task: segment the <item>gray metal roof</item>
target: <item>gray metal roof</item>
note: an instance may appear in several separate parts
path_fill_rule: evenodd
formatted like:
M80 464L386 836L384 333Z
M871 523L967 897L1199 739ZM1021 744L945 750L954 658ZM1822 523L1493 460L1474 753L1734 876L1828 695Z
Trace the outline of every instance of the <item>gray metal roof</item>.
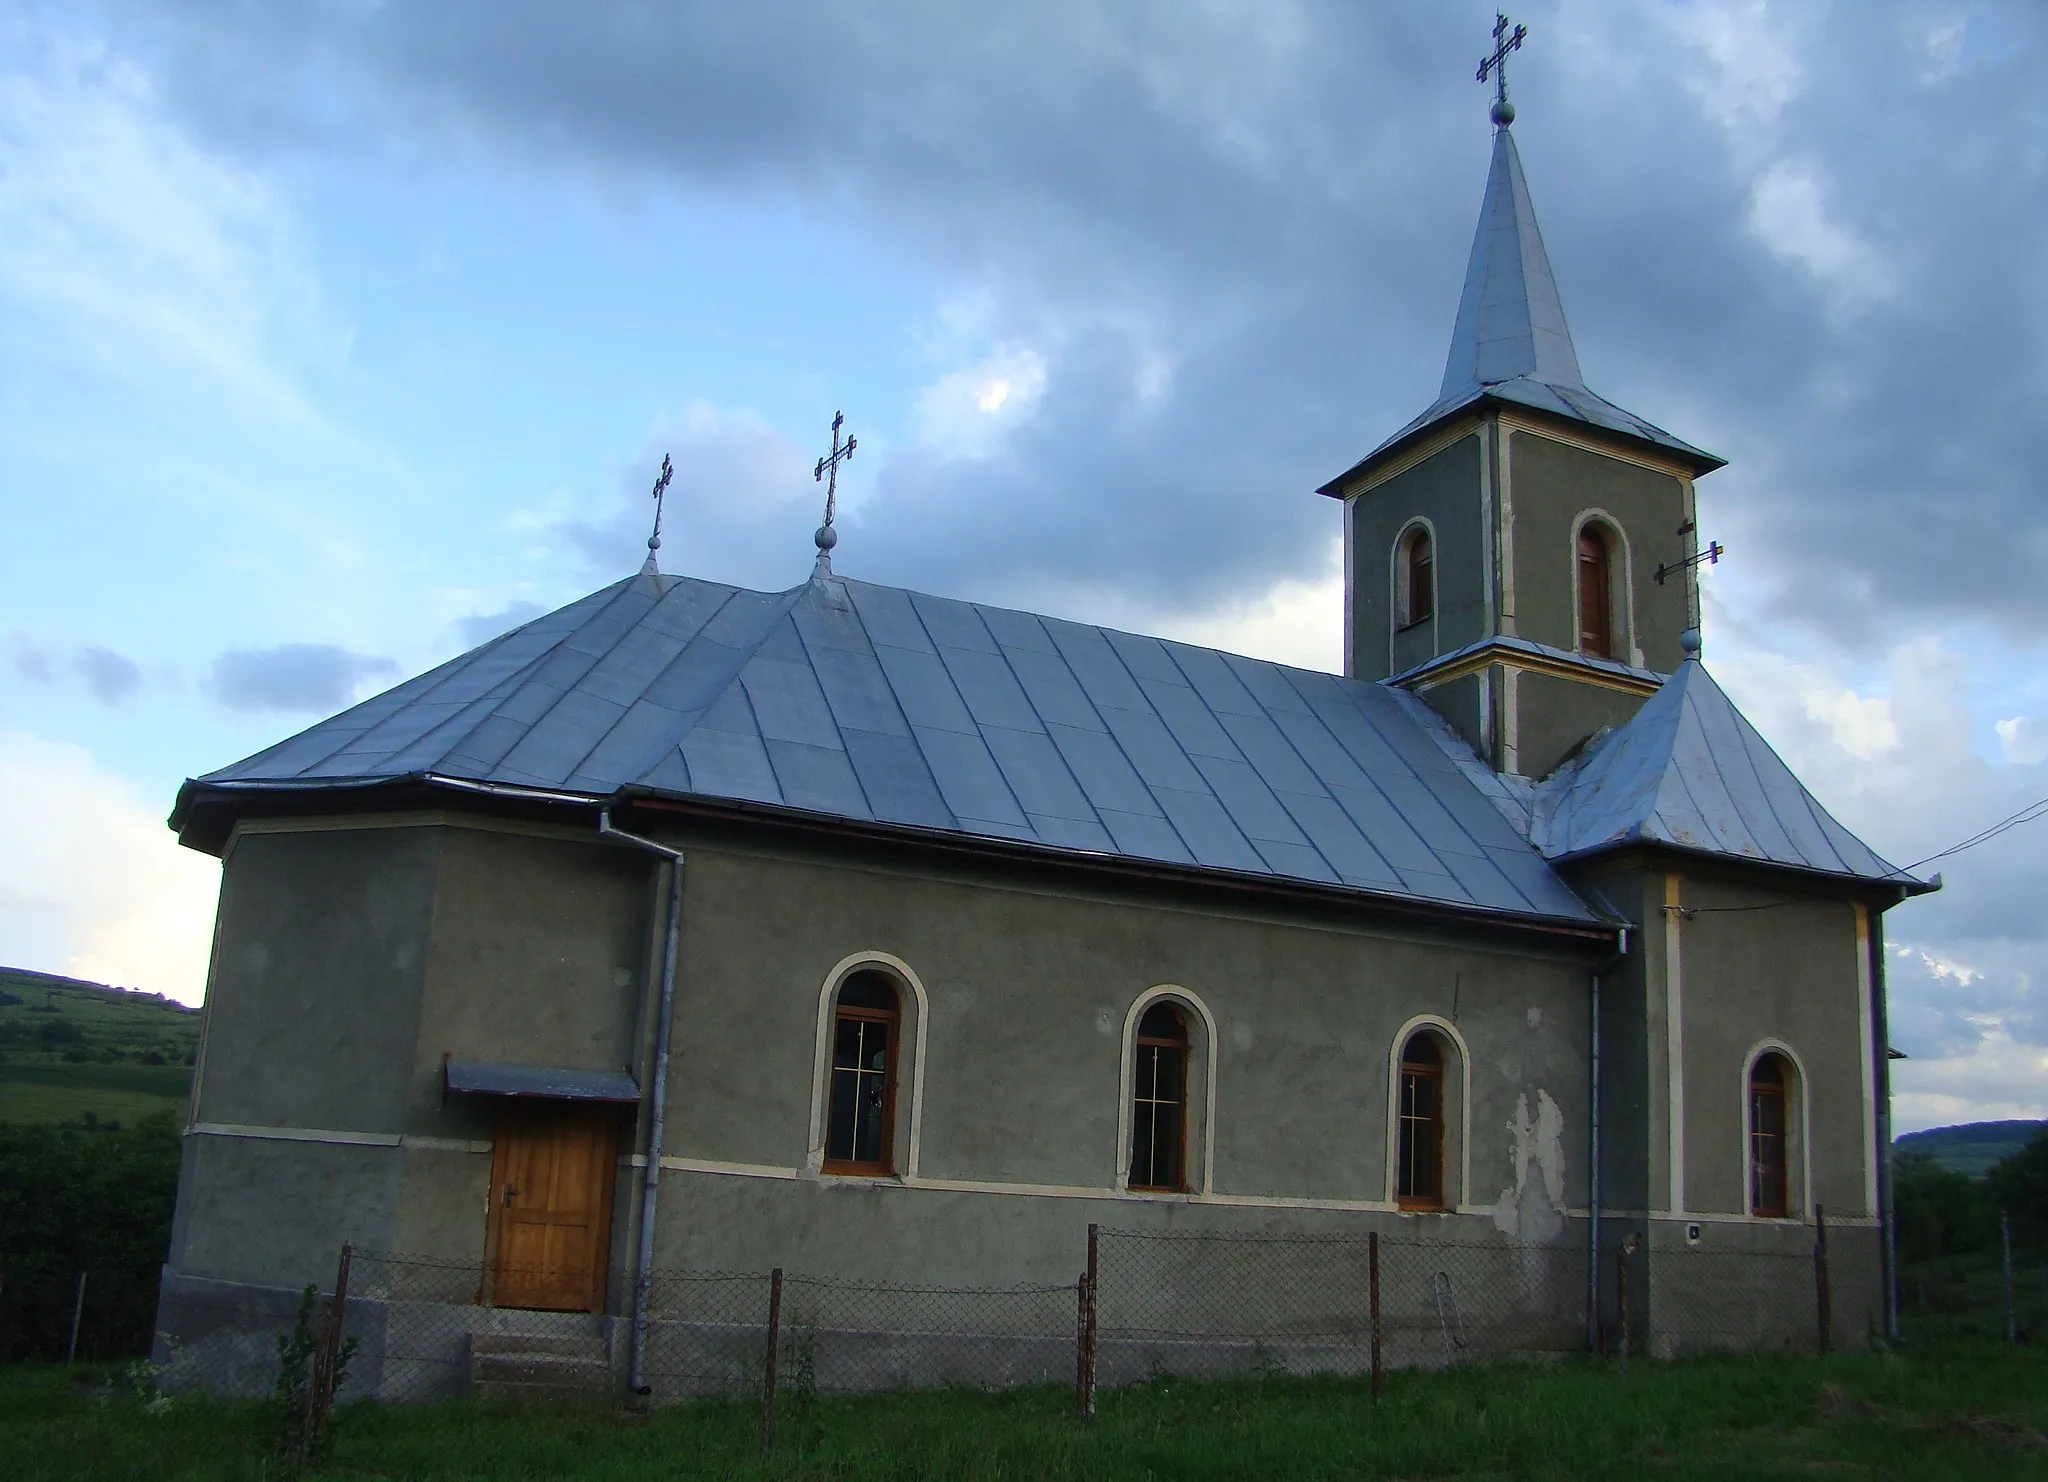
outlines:
M1454 650L1433 657L1389 678L1389 684L1407 684L1481 653L1507 653L1542 659L1596 673L1628 678L1650 684L1661 684L1665 676L1651 669L1563 649L1511 634L1491 634Z
M1581 757L1535 788L1530 807L1532 840L1554 861L1644 842L1857 879L1898 883L1916 891L1929 887L1886 862L1835 820L1805 788L1698 661L1688 658L1627 724L1598 739Z
M444 1062L444 1087L449 1092L506 1096L621 1103L639 1101L640 1089L632 1076L621 1071L594 1071L451 1059Z
M639 787L679 797L726 799L1074 851L1355 888L1426 901L1588 922L1594 915L1419 724L1413 698L1385 687L1158 639L833 577L768 594L693 579L640 574L547 615L187 788L188 792L328 788L430 776L558 790L596 798Z
M1513 403L1666 448L1705 473L1725 461L1606 401L1585 386L1511 130L1501 126L1495 130L1492 159L1438 400L1320 492L1337 493L1345 480L1412 436L1485 401Z

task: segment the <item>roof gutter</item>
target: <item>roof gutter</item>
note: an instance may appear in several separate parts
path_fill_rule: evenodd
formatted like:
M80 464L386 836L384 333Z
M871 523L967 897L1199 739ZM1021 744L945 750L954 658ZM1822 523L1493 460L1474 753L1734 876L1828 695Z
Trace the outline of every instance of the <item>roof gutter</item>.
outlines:
M667 861L668 895L651 1070L642 1096L648 1112L648 1139L643 1170L638 1240L636 1245L627 1384L634 1394L645 1395L651 1391L645 1377L645 1354L651 1306L652 1268L662 1158L665 1142L665 1115L681 916L684 855L681 851L613 826L610 805L606 804L598 817L599 834L658 856Z

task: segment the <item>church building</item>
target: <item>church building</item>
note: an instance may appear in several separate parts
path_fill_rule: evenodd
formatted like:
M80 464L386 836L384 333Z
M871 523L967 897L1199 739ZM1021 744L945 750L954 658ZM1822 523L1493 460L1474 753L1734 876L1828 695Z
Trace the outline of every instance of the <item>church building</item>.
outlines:
M1882 1323L1888 1131L1882 913L1929 886L1882 860L1828 815L1731 702L1700 658L1696 482L1723 461L1613 404L1585 385L1502 95L1481 211L1439 393L1425 412L1322 486L1344 520L1343 676L870 582L834 570L829 522L808 581L771 593L646 568L180 790L170 822L183 843L222 859L220 907L159 1326L190 1345L205 1313L270 1311L331 1274L341 1241L472 1271L450 1308L592 1313L623 1382L641 1383L650 1272L766 1270L975 1288L1074 1280L1088 1228L1346 1234L1568 1251L1584 1276L1549 1298L1569 1331L1612 1323L1615 1249L1644 1253L1633 1321L1653 1350L1681 1350L1688 1254L1810 1251L1819 1206L1846 1272L1833 1297L1845 1341Z

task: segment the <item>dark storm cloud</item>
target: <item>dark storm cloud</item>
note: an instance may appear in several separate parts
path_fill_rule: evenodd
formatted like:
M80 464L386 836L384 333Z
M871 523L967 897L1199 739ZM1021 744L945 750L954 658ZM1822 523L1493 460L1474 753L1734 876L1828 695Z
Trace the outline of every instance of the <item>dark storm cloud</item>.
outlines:
M396 674L398 666L389 658L356 654L336 646L319 644L287 644L265 649L232 649L220 655L213 664L207 689L220 704L238 711L332 712L348 705L365 680Z
M907 449L880 466L857 523L863 573L1011 598L1047 583L1101 581L1157 605L1209 607L1325 561L1335 510L1309 493L1432 399L1484 172L1484 100L1469 79L1490 7L1200 6L1162 2L1111 7L490 5L147 8L128 34L198 126L238 149L377 150L417 168L460 159L799 201L990 297L992 337L1044 352L1049 382L1037 415L996 460ZM1584 0L1537 8L1515 75L1523 152L1590 384L1612 399L1736 460L1703 490L1704 516L1764 584L1776 612L1852 645L1880 645L1933 619L1987 620L2030 635L2048 628L2048 510L2034 469L2048 384L2040 237L2048 132L2035 98L2043 19L2020 3L1976 6L1946 39L1920 6L1870 4L1793 14L1736 6L1716 41L1714 5L1657 8Z

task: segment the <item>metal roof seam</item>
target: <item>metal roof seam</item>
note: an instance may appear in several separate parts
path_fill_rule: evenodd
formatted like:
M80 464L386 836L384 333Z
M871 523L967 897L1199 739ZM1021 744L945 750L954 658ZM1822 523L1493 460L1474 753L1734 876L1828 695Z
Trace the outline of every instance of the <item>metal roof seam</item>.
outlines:
M727 593L691 636L680 644L673 657L639 687L636 695L610 727L603 732L577 762L577 769L583 767L604 748L610 737L632 721L637 706L641 704L658 705L662 703L647 699L649 693L693 652L706 627L737 597L737 589ZM620 767L621 780L637 778L659 765L664 756L678 745L690 727L686 726L657 745L643 747L637 755ZM663 589L661 597L648 611L649 618L678 593L687 593L678 579ZM739 672L736 666L718 687L720 694ZM675 710L678 715L686 713L664 704L663 709Z
M853 748L848 745L845 730L829 693L820 682L818 691L823 699L824 713L841 752L846 757L848 770L871 819L883 816L877 809L873 790L861 774ZM803 632L802 626L786 616L784 621L789 621L797 643L811 667L814 683L817 683L818 660ZM900 705L895 705L899 718L903 718L906 733L909 729L908 720L902 717ZM854 612L854 621L859 622L858 613L849 599L848 610ZM808 586L798 599L799 603L811 594ZM794 612L796 604L792 603L790 611ZM769 756L773 765L772 748ZM895 704L892 691L891 704Z

